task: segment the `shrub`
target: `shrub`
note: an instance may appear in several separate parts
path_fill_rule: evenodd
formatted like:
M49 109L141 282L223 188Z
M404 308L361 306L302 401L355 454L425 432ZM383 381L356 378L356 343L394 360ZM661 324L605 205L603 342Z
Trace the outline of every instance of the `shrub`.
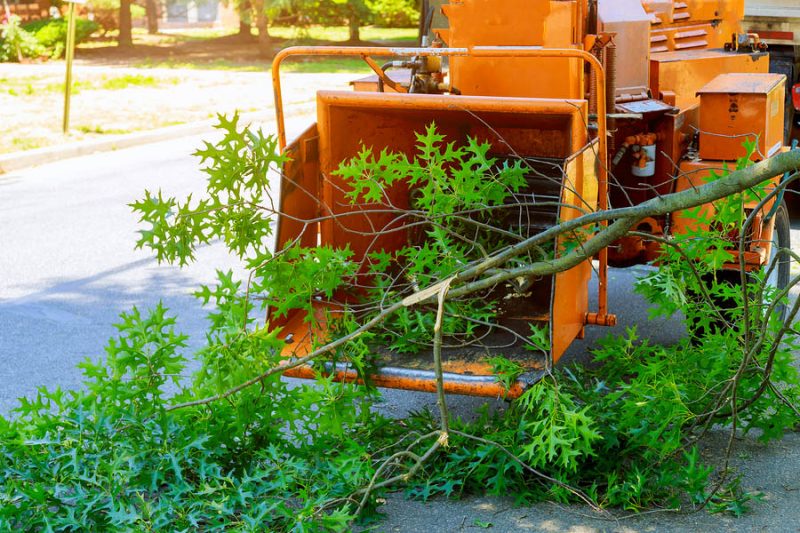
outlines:
M89 0L87 4L89 11L93 14L95 23L98 23L103 33L119 29L119 0ZM132 20L142 19L147 15L144 7L133 3L130 7Z
M303 311L309 324L316 322L313 302L346 290L361 268L349 249L291 243L276 254L272 249L274 211L270 188L271 170L288 161L275 138L238 125L239 115L220 119L221 139L198 150L208 180L204 197L179 200L156 191L131 204L143 223L137 246L151 249L159 260L183 265L194 261L196 248L218 239L251 270L247 281L235 279L234 273L218 271L216 284L202 286L195 294L209 310L205 344L194 356L203 365L191 380L185 379L188 338L175 330L176 321L161 304L145 314L136 309L122 314L104 360L83 362L84 386L74 391L41 388L33 398L22 399L12 418L0 417L0 531L350 531L357 515L372 520L378 500L390 486L408 483L408 495L424 500L438 494L453 499L472 492L515 497L517 504L547 499L631 510L692 508L740 515L758 494L745 491L726 463L717 474L699 453L698 440L711 426L729 427L731 443L737 431L757 431L763 441L776 439L796 425L800 385L791 357L798 349L795 328L767 312L744 314L737 305L751 300L740 294L726 328L710 330L696 343L687 339L671 347L652 344L630 328L624 336L605 339L593 353L601 368L560 367L546 374L506 409L492 414L485 408L473 422L450 418L440 389L440 421L428 412L414 413L401 422L388 420L372 411L378 392L353 382L335 383L325 365L345 362L363 376L375 362L373 347L391 342L386 333L430 341L429 305L404 296L438 289L442 321L452 319L452 306L444 317L444 301L462 306L477 297L474 308L482 312L482 288L461 283L447 296L444 289L469 265L508 247L485 226L492 220L463 217L504 205L525 184L525 163L498 165L488 144L470 140L463 147L449 141L432 126L416 137L416 156L367 149L339 167L347 199L360 205L380 205L383 191L404 181L419 190L412 212L425 222L427 242L392 257L383 251L372 255L371 275L388 290L380 304L341 313L335 328L315 339L317 379L314 386L296 386L278 377L287 364L285 337L260 320L269 306L271 321L293 308ZM713 259L729 248L727 221L742 222L734 207L750 195L765 195L764 188L717 200L719 231L673 239L690 258L666 249L658 270L638 283L660 310L672 309L675 288L716 267ZM508 273L518 276L525 265L552 264L552 248L517 254ZM412 307L420 312L407 332L383 310ZM684 297L678 299L687 318L718 312L711 297L700 308ZM525 369L513 361L496 358L497 372L515 381ZM763 304L777 295L754 285L755 303ZM411 286L391 286L387 277L399 269ZM730 287L711 283L709 295L733 297ZM469 248L451 234L474 240ZM465 233L478 221L482 230ZM448 285L431 284L446 277Z
M20 18L14 14L6 24L0 24L0 62L12 62L21 60L23 58L33 58L42 55L44 50L39 44L34 36L20 26Z
M42 47L47 50L48 54L53 58L63 57L66 42L67 30L67 19L48 19L31 22L24 25L23 27L26 31L31 33ZM95 22L87 19L78 18L76 21L76 44L85 41L93 33L99 29L99 25Z
M419 8L418 3L414 0L373 0L370 4L370 9L372 13L372 22L378 26L385 27L412 27L418 25L419 15Z

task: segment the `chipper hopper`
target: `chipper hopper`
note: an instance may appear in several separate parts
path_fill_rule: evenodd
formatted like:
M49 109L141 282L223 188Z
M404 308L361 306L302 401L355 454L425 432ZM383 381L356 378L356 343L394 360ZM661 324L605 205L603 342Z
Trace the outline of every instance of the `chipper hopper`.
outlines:
M746 154L741 141L749 136L759 142L756 158L765 158L783 150L783 77L768 72L768 55L756 35L741 34L742 0L457 0L424 4L420 48L356 47L298 47L282 50L274 60L273 73L280 145L290 159L283 167L277 245L349 247L356 263L364 263L373 251L393 252L421 237L397 211L410 208L415 190L400 184L385 190L382 204L355 204L347 197L348 185L335 171L341 163L357 155L364 146L414 156L416 133L433 123L448 140L463 144L469 138L488 143L496 161L524 160L527 184L516 197L526 199L497 212L495 221L525 239L588 212L626 206L703 183L707 174ZM644 233L664 238L697 225L679 212L640 221L635 234L602 251L567 271L526 280L524 291L496 287L498 325L477 345L442 350L445 392L488 396L517 395L561 356L587 325L614 326L616 319L607 309L607 265L626 266L656 261L660 247ZM320 91L317 95L317 122L287 146L279 71L283 60L297 56L353 56L362 58L376 74L354 83L355 91ZM437 390L431 353L403 354L375 346L377 365L370 378L375 385L425 391ZM346 297L315 301L319 319L311 325L300 311L269 320L286 337L286 358L303 357L347 302ZM770 202L761 209L744 253L746 269L761 269L776 248L772 242L785 233L786 213ZM502 354L528 370L509 390L499 383L488 360L498 351L492 346L503 346ZM344 362L323 368L304 365L291 368L286 375L309 378L324 370L340 380L360 379ZM530 334L532 324L549 335L548 347L538 352L515 345L516 334ZM598 278L597 309L589 308L589 282L594 268ZM779 276L789 275L782 263Z

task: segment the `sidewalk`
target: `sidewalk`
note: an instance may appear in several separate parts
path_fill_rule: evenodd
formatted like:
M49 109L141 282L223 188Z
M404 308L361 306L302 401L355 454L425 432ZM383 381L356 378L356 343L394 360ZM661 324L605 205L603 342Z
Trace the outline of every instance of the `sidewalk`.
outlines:
M75 89L71 106L70 135L64 136L61 131L63 104L63 70L56 64L0 65L0 109L12 110L3 117L4 133L0 138L0 173L95 152L110 150L210 131L218 113L229 115L236 111L253 121L274 117L274 108L271 76L266 72L246 72L152 69L81 66L75 68ZM313 109L316 90L323 89L347 89L353 74L312 74L288 73L283 75L285 108Z
M85 140L30 150L0 154L0 175L17 170L90 154L115 150L195 135L213 131L213 127L217 122L217 118L121 135L110 135L103 138ZM274 109L267 111L240 114L242 123L274 121ZM312 102L291 106L290 113L294 115L309 115L315 110Z

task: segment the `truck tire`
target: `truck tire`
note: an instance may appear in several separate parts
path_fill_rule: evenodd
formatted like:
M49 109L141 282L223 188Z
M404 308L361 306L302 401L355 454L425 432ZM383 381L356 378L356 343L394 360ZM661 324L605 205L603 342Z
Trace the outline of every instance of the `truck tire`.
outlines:
M771 255L768 262L768 265L773 262L777 262L776 266L767 281L766 285L781 290L788 285L790 278L790 268L791 264L789 254L781 251L790 248L790 221L788 209L785 201L782 200L777 209L774 215L775 223L773 234ZM775 312L781 320L785 319L787 307L785 302L776 307Z

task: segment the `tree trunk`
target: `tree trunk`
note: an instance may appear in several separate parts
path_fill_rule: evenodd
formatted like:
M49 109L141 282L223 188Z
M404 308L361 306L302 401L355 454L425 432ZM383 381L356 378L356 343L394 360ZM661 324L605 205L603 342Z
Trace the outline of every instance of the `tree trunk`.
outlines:
M357 11L356 7L350 6L350 14L348 19L349 31L349 41L355 43L361 42L360 35L360 18Z
M238 5L239 27L238 35L242 38L252 37L252 19L251 15L252 11L252 7L249 1L240 1Z
M133 45L132 38L132 24L130 7L131 5L131 0L120 0L119 23L119 29L118 46L123 47L130 47Z
M158 6L156 0L146 0L147 29L149 34L154 34L158 33Z
M260 55L265 56L269 56L271 52L271 39L268 32L268 22L264 0L253 0L252 4L255 11L256 25L258 32L258 47Z

